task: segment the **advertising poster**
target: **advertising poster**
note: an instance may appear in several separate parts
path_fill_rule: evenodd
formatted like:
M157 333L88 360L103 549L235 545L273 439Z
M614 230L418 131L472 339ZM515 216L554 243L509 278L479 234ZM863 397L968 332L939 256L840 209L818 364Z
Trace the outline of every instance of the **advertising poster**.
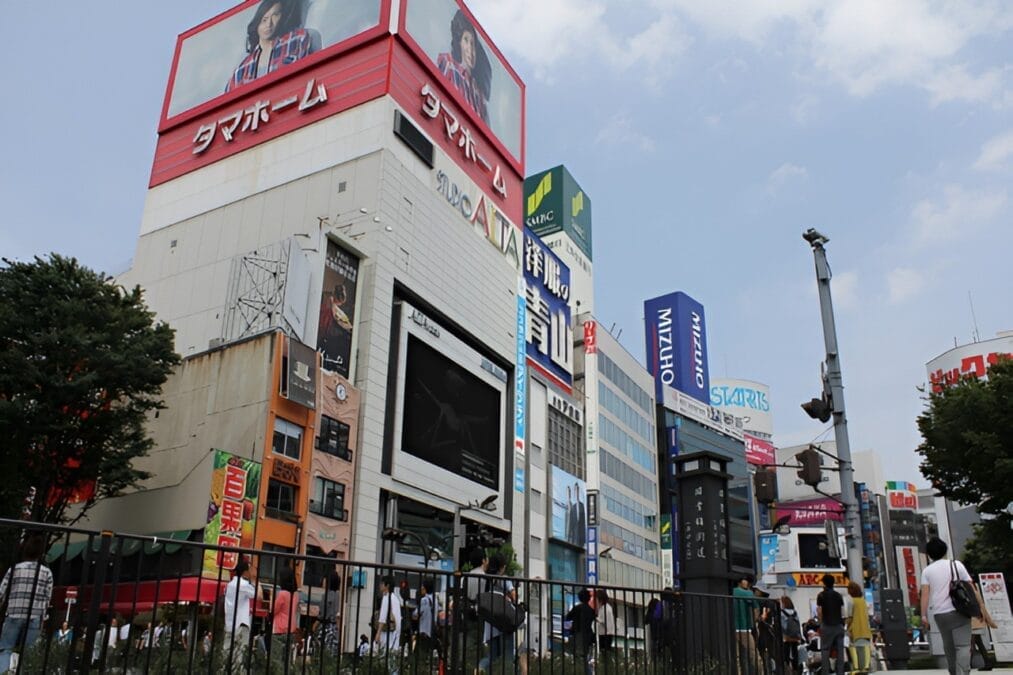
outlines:
M518 457L523 459L526 452L527 383L527 368L519 365L525 363L527 346L525 335L527 323L527 313L525 295L526 283L520 275L517 280L517 299L515 361L518 366L515 371L514 386L514 450ZM525 489L523 479L518 488L519 492L523 493Z
M775 568L778 551L778 541L779 539L777 534L760 534L761 571L762 584L773 584L777 582L777 576Z
M569 393L572 387L573 335L569 302L570 292L570 270L537 236L525 227L523 259L526 313L526 348L527 360L539 371Z
M413 0L407 5L406 25L407 31L423 50L445 79L448 86L474 114L484 122L515 159L521 159L522 90L521 86L495 52L469 15L455 0Z
M317 340L317 348L322 354L322 369L334 371L346 378L350 378L350 366L359 262L358 258L336 243L329 240L325 262L320 307Z
M245 8L183 39L180 45L177 65L173 76L167 114L170 118L226 93L237 90L264 76L289 67L308 57L379 24L380 0L262 0L248 3Z
M770 465L776 463L775 456L775 446L770 442L755 437L748 434L743 434L744 439L746 459L749 464L756 465Z
M1008 662L1013 661L1013 613L1010 608L1010 602L1006 584L1002 573L984 573L979 575L980 588L986 609L998 626L994 629L990 629L996 658L999 662Z
M262 469L261 463L239 457L225 451L215 450L211 482L211 492L208 506L207 523L204 529L204 543L227 547L253 547ZM238 554L214 551L206 551L203 558L202 576L218 579L220 575L224 580L230 576L227 571L234 569L238 560Z
M584 481L551 464L552 495L551 538L583 548L586 544L587 521L586 506L586 487Z
M779 503L776 510L776 519L780 519L786 516L790 518L787 524L795 526L821 526L828 520L843 522L843 508L841 504L830 498L818 498L814 499Z

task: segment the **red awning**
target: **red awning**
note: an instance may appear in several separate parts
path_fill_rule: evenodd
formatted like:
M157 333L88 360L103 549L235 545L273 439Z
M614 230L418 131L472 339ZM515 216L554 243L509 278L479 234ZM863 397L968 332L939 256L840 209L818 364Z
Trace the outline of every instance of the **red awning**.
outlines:
M120 582L115 585L115 598L113 584L105 584L102 589L100 611L106 613L111 611L128 616L141 612L151 611L156 605L171 604L184 604L194 602L213 603L223 594L227 580L208 579L197 576L135 582ZM78 593L76 601L80 610L86 610L90 606L94 586L77 587ZM68 586L54 588L53 599L54 607L63 608L67 606L66 598Z

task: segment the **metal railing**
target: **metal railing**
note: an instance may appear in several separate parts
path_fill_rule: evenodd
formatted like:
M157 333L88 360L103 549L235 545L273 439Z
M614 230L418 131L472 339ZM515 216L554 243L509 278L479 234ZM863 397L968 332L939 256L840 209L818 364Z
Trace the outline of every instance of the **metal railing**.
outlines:
M54 591L44 598L44 566L33 566L30 604L44 607L45 617L37 631L6 616L0 636L0 668L15 651L14 673L311 673L487 674L694 673L768 674L786 672L779 621L765 621L765 601L580 584L345 561L332 558L248 549L227 549L202 543L79 529L0 519L0 534L46 537ZM220 565L223 555L229 565L239 558L252 564L253 607L248 627L242 624L241 613L228 610L227 592L244 601ZM278 578L262 578L264 569L279 577L287 567L303 577L308 563L315 570L313 586L301 585L297 602L289 602ZM488 620L513 618L517 606L524 621L516 629L499 631ZM385 579L392 591L382 596L378 590Z

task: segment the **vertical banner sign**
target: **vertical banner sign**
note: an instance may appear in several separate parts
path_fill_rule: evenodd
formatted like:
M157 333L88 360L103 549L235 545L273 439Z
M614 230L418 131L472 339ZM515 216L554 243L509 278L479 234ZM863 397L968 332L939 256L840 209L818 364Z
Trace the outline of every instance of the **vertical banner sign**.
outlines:
M312 348L305 345L292 338L287 338L286 343L286 366L283 372L283 380L280 387L280 392L282 396L294 402L311 409L315 409L317 374L317 354Z
M254 534L261 478L261 464L217 449L214 453L210 500L208 506L207 523L204 529L204 543L227 547L240 547L253 548ZM224 570L234 570L239 554L222 551L206 551L203 558L202 577L219 578L219 568L223 569L221 576L225 578L229 576Z
M526 427L527 381L526 351L527 347L526 336L526 320L525 282L523 277L519 275L517 285L517 317L515 329L516 333L514 415L514 443L515 457L523 459L526 453ZM525 478L522 468L519 478L515 476L515 487L517 491L523 493L525 488Z
M664 513L660 515L660 541L663 585L675 587L677 574L674 563L673 548L674 539L672 529L672 518L670 514Z
M586 580L588 584L596 584L598 580L598 558L599 554L598 529L596 526L588 526L587 531L586 556L586 572L587 576Z
M995 652L996 659L1001 662L1008 662L1013 661L1013 613L1011 613L1010 604L1007 588L1002 573L984 573L979 575L979 580L985 607L997 625L996 629L990 629Z
M593 354L597 353L596 333L596 321L592 320L584 322L583 326L584 338L584 350L585 354Z
M570 269L529 229L525 228L523 261L527 320L525 333L527 361L554 383L568 393L572 390L573 335L569 302L570 292Z
M322 287L317 338L317 348L322 354L322 367L350 379L350 368L359 258L332 241L328 240Z
M706 329L703 305L681 291L645 301L644 305L646 329L645 333L648 370L655 377L656 398L662 401L665 386L672 387L706 404L710 405L710 389L707 359Z
M777 579L775 568L778 550L778 543L779 539L777 534L760 534L761 573L762 583L767 584L775 584Z
M680 526L679 506L674 475L675 459L679 453L678 430L679 419L676 419L677 426L666 427L667 450L666 487L669 493L670 503L670 513L662 515L662 519L669 518L672 529L671 546L675 579L677 584L682 570Z

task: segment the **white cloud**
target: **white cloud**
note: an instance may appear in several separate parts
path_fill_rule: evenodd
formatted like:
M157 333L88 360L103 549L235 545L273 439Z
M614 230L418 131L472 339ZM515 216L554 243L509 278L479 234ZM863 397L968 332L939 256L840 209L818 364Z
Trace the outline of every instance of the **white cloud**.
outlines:
M888 272L887 281L890 303L897 304L917 294L925 286L925 279L921 272L912 268L904 267L898 267Z
M1013 154L1013 129L992 138L983 145L981 152L974 165L975 170L996 170L1004 168L1007 162Z
M623 111L613 116L599 132L596 137L595 142L599 144L632 146L648 153L655 152L656 146L654 139L637 130L630 116Z
M657 0L653 3L663 11L676 10L710 32L725 37L730 37L757 44L763 41L775 27L786 23L804 25L811 22L822 3L817 0L779 0L773 3L766 0L710 0L704 3L697 0Z
M977 76L971 75L962 64L943 68L929 77L923 86L930 94L933 105L960 100L971 102L983 102L1001 99L1003 95L1003 70L998 68L991 69Z
M798 180L803 180L808 178L808 170L804 167L798 166L787 161L781 165L768 176L767 183L767 188L769 192L778 192L787 182Z
M847 271L842 273L833 275L831 282L832 297L835 308L839 308L843 310L848 310L853 309L859 306L858 272L854 271Z
M934 243L951 239L960 234L968 232L991 220L1000 212L1007 202L1006 191L970 190L956 184L946 186L940 199L936 201L927 199L916 204L912 211L912 223L916 242L922 244Z

